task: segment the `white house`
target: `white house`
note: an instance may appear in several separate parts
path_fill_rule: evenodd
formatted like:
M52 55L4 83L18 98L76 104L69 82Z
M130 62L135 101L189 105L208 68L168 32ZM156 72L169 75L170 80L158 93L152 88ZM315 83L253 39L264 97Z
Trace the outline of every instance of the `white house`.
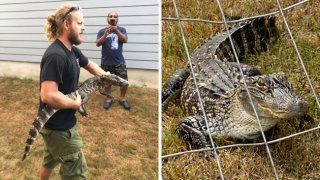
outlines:
M159 0L110 0L106 1L82 0L67 1L55 0L0 0L0 76L13 76L17 77L38 79L40 68L39 64L42 56L45 50L51 42L48 42L44 34L44 25L47 15L54 12L58 6L66 2L77 4L83 9L85 25L84 42L79 46L85 55L100 65L101 47L96 47L95 43L98 31L106 25L106 20L107 13L111 10L116 10L119 15L119 25L127 28L128 38L128 43L124 45L124 54L127 64L130 84L143 85L154 88L158 87L158 73L160 57L159 50L160 15ZM91 76L83 70L80 77L83 80Z

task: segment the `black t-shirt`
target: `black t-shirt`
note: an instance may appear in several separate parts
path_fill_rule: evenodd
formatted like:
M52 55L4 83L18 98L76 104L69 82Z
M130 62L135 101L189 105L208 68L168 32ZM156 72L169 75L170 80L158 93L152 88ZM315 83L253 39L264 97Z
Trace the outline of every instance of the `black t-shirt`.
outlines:
M64 94L68 94L76 90L79 78L80 71L80 67L85 67L88 63L88 58L82 54L82 53L77 47L73 46L71 52L67 49L61 41L57 39L48 47L43 56L41 61L40 82L41 83L48 80L50 81L54 81L58 83L58 90ZM56 130L67 130L73 127L76 123L75 110L71 109L63 109L55 113L48 121L45 125L45 127ZM40 100L39 110L43 108L46 105Z

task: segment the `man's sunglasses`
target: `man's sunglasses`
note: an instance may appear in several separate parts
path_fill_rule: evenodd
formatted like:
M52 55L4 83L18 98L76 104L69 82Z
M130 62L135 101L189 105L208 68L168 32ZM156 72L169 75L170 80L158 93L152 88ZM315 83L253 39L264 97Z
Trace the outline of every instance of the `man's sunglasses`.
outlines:
M71 13L71 12L76 10L76 11L80 9L81 8L77 5L73 5L65 14L63 17L63 21L65 19L67 15Z

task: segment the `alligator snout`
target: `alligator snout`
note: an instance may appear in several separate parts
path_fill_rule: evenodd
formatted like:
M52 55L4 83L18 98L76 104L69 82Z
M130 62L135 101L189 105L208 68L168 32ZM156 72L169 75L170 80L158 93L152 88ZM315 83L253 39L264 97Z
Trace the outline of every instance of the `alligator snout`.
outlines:
M289 112L293 112L292 113L301 115L306 113L308 109L308 105L306 101L302 100L300 100L297 102L292 104L289 108Z

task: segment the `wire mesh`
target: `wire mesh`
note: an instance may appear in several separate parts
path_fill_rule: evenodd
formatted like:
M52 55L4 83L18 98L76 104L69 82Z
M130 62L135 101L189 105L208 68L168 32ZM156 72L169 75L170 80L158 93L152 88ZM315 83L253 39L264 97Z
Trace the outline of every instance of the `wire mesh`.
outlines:
M179 15L175 0L172 1L175 7L176 14L176 18L167 17L163 17L162 20L167 21L178 21L180 29L183 42L190 66L191 73L194 77L194 73L192 68L192 64L183 31L183 28L180 21L195 21L209 23L224 24L226 28L232 48L234 54L238 65L240 67L240 63L233 43L232 38L228 29L228 23L232 23L250 20L255 18L268 16L276 14L280 14L284 21L286 28L291 39L300 64L306 77L318 107L320 110L320 105L314 88L307 71L294 38L293 38L291 30L288 24L285 16L284 11L288 10L303 4L310 0L301 1L285 8L282 7L279 0L275 0L276 3L279 10L277 11L256 16L247 17L236 20L231 21L227 21L225 17L224 12L222 8L219 0L216 0L221 14L224 21L214 21L199 19L192 19L180 18ZM212 148L200 149L181 152L170 154L162 155L161 158L164 159L182 155L191 153L195 153L207 151L214 151L217 161L220 175L223 179L223 171L220 164L220 158L217 152L218 150L223 149L235 147L252 146L258 146L265 145L266 149L274 174L276 179L279 179L278 174L268 145L275 143L280 142L293 137L297 136L320 129L319 124L317 127L313 128L300 132L289 135L275 140L267 141L263 132L258 114L256 110L247 87L246 83L244 83L246 89L253 109L258 122L264 143L237 144L228 145L224 146L216 147L211 136L210 141L212 145ZM197 92L203 113L203 116L206 117L205 111L202 104L202 101L198 87L195 88ZM244 74L239 67L242 78L244 78ZM207 119L205 118L207 129L209 131ZM196 81L194 84L197 85ZM196 78L193 78L195 81Z
M257 18L264 17L281 13L280 10L279 10L255 16L240 18L242 19L232 20L227 20L226 22L229 23L236 23L244 21L251 20ZM226 21L216 21L200 19L184 18L179 18L179 21L183 21L198 22L210 23L217 24L224 24L225 22ZM286 11L294 8L307 2L309 2L309 0L305 0L298 2L294 4L282 9L282 11ZM178 21L178 18L168 17L162 17L162 20Z
M180 30L183 41L188 60L194 81L197 93L199 99L200 105L203 115L207 129L208 134L210 134L210 131L206 114L201 97L199 90L198 84L196 80L194 71L192 67L192 62L190 58L188 49L185 38L184 33L181 22L179 20L179 15L175 0L173 0L173 2L175 10L176 15L178 19L179 25ZM224 179L224 178L220 162L220 158L217 152L212 136L209 136L210 142L213 149L214 155L217 160L219 171L221 178Z

